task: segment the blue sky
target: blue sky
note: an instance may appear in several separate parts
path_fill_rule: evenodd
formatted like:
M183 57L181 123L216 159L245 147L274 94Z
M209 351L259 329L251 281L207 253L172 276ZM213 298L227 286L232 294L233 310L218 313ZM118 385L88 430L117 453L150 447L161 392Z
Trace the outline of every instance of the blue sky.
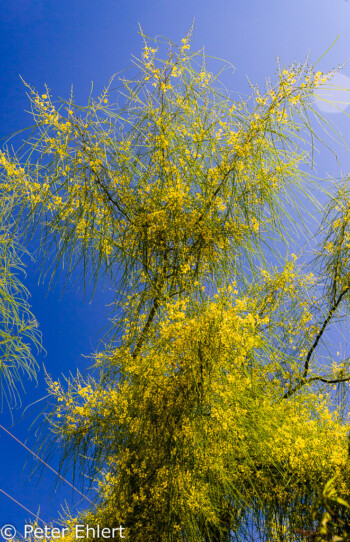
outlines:
M1 60L0 83L0 134L1 138L29 125L32 119L24 111L30 107L20 77L41 91L46 83L54 96L68 97L72 84L77 103L86 101L93 81L96 93L100 92L113 74L131 66L131 55L139 56L142 44L138 31L138 22L148 36L163 35L179 43L195 18L193 50L205 47L206 54L229 60L236 69L225 73L225 84L231 90L244 94L249 92L246 76L262 86L265 77L275 77L277 55L284 65L294 60L303 61L309 52L311 61L316 61L340 34L338 41L320 62L319 70L332 69L350 58L350 3L345 0L248 0L244 2L236 0L151 0L147 2L136 0L19 0L0 4L0 50ZM106 321L105 305L111 298L111 291L98 291L91 304L74 285L62 295L62 282L47 294L47 285L38 284L40 270L38 264L28 262L26 285L31 292L32 309L39 322L47 355L37 358L54 377L86 369L90 362L81 355L89 355L97 344ZM65 501L73 508L72 491L62 484L55 493L55 477L44 469L42 478L28 479L33 463L24 449L0 429L0 488L35 513L40 509L40 517L47 522L56 517ZM24 410L27 406L45 396L44 378L41 370L38 386L25 381L26 394L22 396L23 405L14 412L14 425L10 430L20 439L35 447L35 436L28 430L44 401ZM29 514L0 493L0 525L11 522L20 532ZM341 151L341 168L329 153L324 152L318 159L318 175L339 175L341 171L346 172L350 164L349 157ZM327 114L327 119L335 123L348 142L350 133L350 119L344 114ZM5 410L0 416L0 424L10 429L12 421ZM350 64L344 67L343 73L350 77Z

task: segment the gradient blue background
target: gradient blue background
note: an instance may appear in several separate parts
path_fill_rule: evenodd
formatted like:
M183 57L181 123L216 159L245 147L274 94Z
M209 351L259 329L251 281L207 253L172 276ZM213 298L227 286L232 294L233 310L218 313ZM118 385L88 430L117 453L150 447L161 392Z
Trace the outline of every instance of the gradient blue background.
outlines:
M224 73L227 87L244 95L249 92L246 76L262 86L265 77L275 77L277 55L283 65L294 60L303 61L309 51L311 60L316 62L340 33L340 38L319 64L320 70L329 70L350 58L350 3L345 0L236 0L164 0L160 1L112 0L2 0L0 7L0 138L29 125L32 119L24 111L29 108L25 90L19 75L43 93L45 82L55 96L68 97L72 84L78 104L86 101L93 80L96 93L100 92L113 73L131 67L131 55L139 55L143 44L137 30L139 22L146 34L153 36L162 34L178 44L195 18L195 29L192 50L205 46L206 54L226 59L234 65L237 70ZM47 285L39 285L39 266L28 261L27 278L25 282L31 293L32 309L39 322L47 355L37 358L54 377L86 369L90 362L81 355L89 355L97 344L106 321L105 305L111 298L111 291L98 291L92 303L73 287L62 294L61 283L47 295ZM73 512L77 499L72 497L72 491L63 484L55 492L55 476L47 470L39 481L37 477L28 480L33 463L25 450L0 429L0 488L46 521L56 518L66 500ZM44 376L41 370L38 386L25 381L26 394L22 395L23 405L14 412L14 424L11 431L30 446L35 447L35 436L27 431L37 412L34 407L23 409L45 395ZM0 524L11 523L21 532L29 514L0 493ZM340 150L341 167L324 149L318 161L317 173L321 176L345 174L350 166L349 156ZM346 114L326 115L342 131L345 141L349 141L350 120ZM0 424L10 429L12 421L7 411L0 414ZM343 73L350 76L350 66L345 66ZM53 459L52 466L58 466Z

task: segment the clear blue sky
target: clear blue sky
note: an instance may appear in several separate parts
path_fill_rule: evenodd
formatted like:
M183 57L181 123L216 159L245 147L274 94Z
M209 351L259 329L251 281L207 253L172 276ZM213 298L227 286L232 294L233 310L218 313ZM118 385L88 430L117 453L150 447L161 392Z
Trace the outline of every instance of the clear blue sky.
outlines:
M340 39L320 63L319 69L328 70L350 59L350 3L345 0L248 0L160 0L59 0L19 0L0 3L0 55L1 60L0 83L0 138L31 124L31 118L24 112L29 106L19 75L40 91L46 83L55 96L68 97L72 83L77 101L81 103L88 97L92 80L97 93L104 87L111 75L131 65L131 55L139 55L142 45L138 30L139 22L146 34L153 36L161 34L179 43L195 18L194 51L204 46L207 54L226 59L236 67L235 73L225 73L225 84L233 91L248 93L247 77L261 85L266 77L275 77L277 55L283 64L296 60L303 61L309 51L311 60L316 62L340 33ZM40 324L47 355L37 359L55 377L79 370L84 371L90 362L80 355L88 355L96 345L106 321L104 306L110 298L110 292L98 292L91 305L73 288L62 295L59 287L47 295L45 286L38 285L39 270L37 265L28 263L27 286L32 294L32 309ZM33 462L29 459L27 467L23 470L28 454L0 429L0 487L33 512L40 510L40 517L46 521L56 517L65 500L73 507L70 490L62 484L55 494L55 477L49 472L38 482L37 478L27 481ZM43 371L40 372L38 387L25 381L26 393L23 397L23 406L14 412L15 423L11 431L19 438L34 447L36 438L27 431L36 413L34 408L27 409L23 417L23 408L45 395ZM20 531L29 514L0 493L0 525L11 522ZM328 154L319 158L318 173L340 175L340 169ZM350 119L344 115L328 115L329 119L337 124L348 142L350 133ZM10 428L12 421L5 410L0 416L0 424ZM342 163L343 172L350 164L349 159L345 157ZM350 77L350 64L342 72Z

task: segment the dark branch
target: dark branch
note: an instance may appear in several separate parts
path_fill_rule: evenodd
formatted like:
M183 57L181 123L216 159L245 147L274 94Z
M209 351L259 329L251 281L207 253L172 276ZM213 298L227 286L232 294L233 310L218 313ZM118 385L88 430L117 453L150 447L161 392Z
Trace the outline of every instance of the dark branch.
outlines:
M341 293L336 300L332 305L326 318L312 345L307 354L305 361L303 374L300 382L286 392L283 397L284 399L288 398L300 389L306 384L313 381L319 381L332 384L333 383L337 383L344 382L350 380L347 376L345 379L328 380L322 377L315 377L307 378L309 367L310 360L326 328L338 307L343 298L345 294L349 291L350 287L346 287Z
M150 311L146 322L143 328L140 336L135 347L134 351L132 355L133 358L136 358L142 347L143 343L146 338L149 329L155 316L157 310L159 305L159 301L157 297L154 300Z
M333 316L341 301L345 294L349 291L349 286L342 291L338 298L333 304L329 312L327 317L324 321L322 326L315 339L306 357L302 379L305 380L307 376L309 368L309 364L311 357L315 350L328 324Z

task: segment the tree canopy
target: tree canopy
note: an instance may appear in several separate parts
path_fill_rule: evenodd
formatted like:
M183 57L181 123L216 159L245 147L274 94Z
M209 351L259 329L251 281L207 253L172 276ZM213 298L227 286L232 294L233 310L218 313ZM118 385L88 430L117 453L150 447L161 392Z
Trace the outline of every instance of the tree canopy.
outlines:
M20 216L29 233L40 227L43 257L55 274L63 261L66 274L79 272L98 289L106 279L115 287L111 334L96 354L89 376L70 377L63 383L47 379L54 407L49 417L50 441L62 449L62 465L71 466L96 489L96 505L80 515L79 522L109 527L124 526L126 538L136 541L306 540L304 534L315 528L317 519L310 508L329 477L336 476L339 495L349 498L348 418L335 396L339 386L347 388L350 377L349 358L335 357L325 346L331 324L349 315L350 192L347 178L331 188L325 210L315 202L315 185L311 172L314 140L319 139L312 122L314 91L332 78L308 64L279 67L275 83L267 82L264 92L253 85L250 99L235 99L210 70L204 52L191 53L189 33L177 47L174 43L150 40L145 35L141 59L135 59L138 74L131 80L121 79L117 97L111 83L98 98L90 97L87 107L77 105L73 97L55 103L48 88L43 95L27 84L36 129L17 153L5 148L1 155L2 191L22 201ZM65 538L74 541L74 518L66 519L72 530ZM304 255L297 243L307 243Z

